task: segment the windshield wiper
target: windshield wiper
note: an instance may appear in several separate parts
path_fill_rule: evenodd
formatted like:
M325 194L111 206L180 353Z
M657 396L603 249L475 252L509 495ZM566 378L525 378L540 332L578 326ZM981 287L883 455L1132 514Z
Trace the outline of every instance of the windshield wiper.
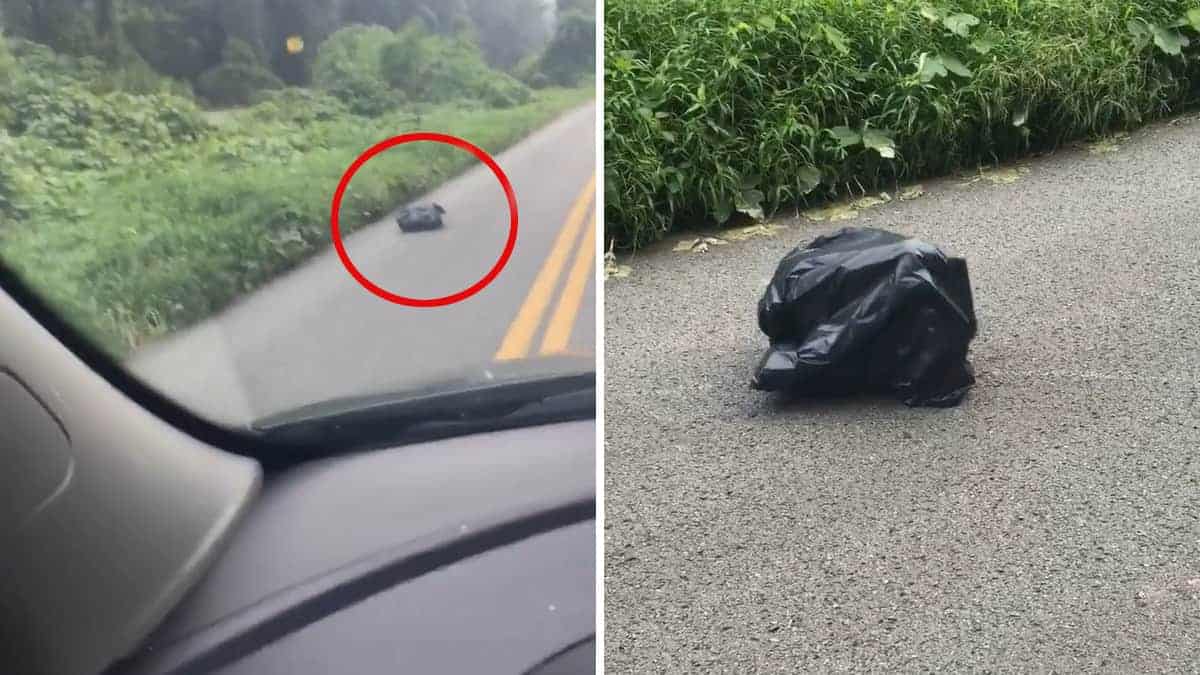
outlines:
M253 454L267 469L277 469L304 461L349 452L460 435L557 422L595 418L595 372L543 378L481 384L445 392L383 395L331 401L264 418L251 425L251 429L262 442Z

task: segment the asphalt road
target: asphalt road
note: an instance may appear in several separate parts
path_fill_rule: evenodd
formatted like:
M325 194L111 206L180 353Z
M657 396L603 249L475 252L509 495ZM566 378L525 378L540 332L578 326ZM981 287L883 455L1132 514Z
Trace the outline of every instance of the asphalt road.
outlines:
M926 195L875 207L842 222L785 219L781 232L692 253L674 252L668 243L628 261L630 277L609 279L605 291L606 424L606 666L610 672L1200 672L1200 269L1200 119L1180 120L1141 131L1111 152L1063 151L964 185L962 177L925 183ZM969 260L981 330L970 355L980 381L961 407L945 410L911 409L887 400L792 403L748 388L749 376L766 341L755 325L755 303L784 252L820 234L851 224L882 227L921 237Z
M350 276L330 246L310 262L239 301L218 316L131 356L129 367L149 383L210 418L233 425L313 402L345 396L396 390L477 369L482 370L497 361L560 355L592 355L595 346L594 103L573 111L494 158L514 185L520 218L517 246L504 271L490 286L469 299L445 308L413 308L395 305L371 294ZM444 230L401 234L391 216L346 238L345 244L352 262L371 281L394 294L420 298L440 297L461 291L483 277L499 257L508 233L508 212L501 187L488 169L481 164L415 202L438 202L446 208ZM387 152L405 152L404 145Z

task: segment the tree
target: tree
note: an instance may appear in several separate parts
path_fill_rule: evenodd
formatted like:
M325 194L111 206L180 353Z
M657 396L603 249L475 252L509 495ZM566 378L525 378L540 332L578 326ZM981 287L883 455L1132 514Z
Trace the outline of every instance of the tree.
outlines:
M315 56L315 48L329 35L337 29L339 13L337 0L266 0L269 31L265 41L273 71L288 84L299 85L307 84L310 80L310 65ZM295 36L301 37L306 48L296 54L287 49L288 39Z
M595 16L575 11L571 11L560 15L554 37L540 59L539 70L553 83L566 86L573 86L585 74L594 72L596 64L595 57Z
M219 65L204 72L197 80L196 89L198 93L210 102L220 105L243 105L252 102L256 94L263 91L283 87L283 82L263 66L251 46L235 37L227 41L224 51L222 61Z
M550 27L547 18L547 7L543 0L470 0L468 9L470 17L476 28L479 43L488 61L492 66L510 71L521 59L530 54L539 52L546 44L550 36Z
M96 33L99 37L104 38L111 36L116 25L115 6L114 0L94 0L95 4L95 27Z

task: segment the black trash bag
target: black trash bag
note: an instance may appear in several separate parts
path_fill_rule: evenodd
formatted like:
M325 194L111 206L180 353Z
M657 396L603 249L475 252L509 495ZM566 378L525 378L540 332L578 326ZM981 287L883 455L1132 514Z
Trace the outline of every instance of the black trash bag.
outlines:
M440 205L435 203L429 206L412 206L402 208L397 216L396 221L401 231L406 232L439 229L444 226L442 217L447 211Z
M960 403L975 380L967 355L969 343L978 332L966 260L948 256L932 245L882 230L867 228L846 228L791 251L781 261L758 306L758 325L771 341L759 364L751 386L762 391L782 391L803 396L831 396L861 393L891 393L910 406L952 407Z

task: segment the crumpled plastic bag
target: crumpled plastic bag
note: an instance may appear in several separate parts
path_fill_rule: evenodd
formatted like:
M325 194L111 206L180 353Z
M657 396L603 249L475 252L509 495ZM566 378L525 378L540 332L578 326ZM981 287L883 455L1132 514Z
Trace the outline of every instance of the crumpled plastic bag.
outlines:
M976 380L967 358L969 344L978 331L966 260L949 256L930 244L874 228L845 228L790 251L782 260L758 304L758 324L771 343L758 366L751 386L762 391L782 391L801 396L827 396L863 393L891 393L910 406L952 407L959 404Z

